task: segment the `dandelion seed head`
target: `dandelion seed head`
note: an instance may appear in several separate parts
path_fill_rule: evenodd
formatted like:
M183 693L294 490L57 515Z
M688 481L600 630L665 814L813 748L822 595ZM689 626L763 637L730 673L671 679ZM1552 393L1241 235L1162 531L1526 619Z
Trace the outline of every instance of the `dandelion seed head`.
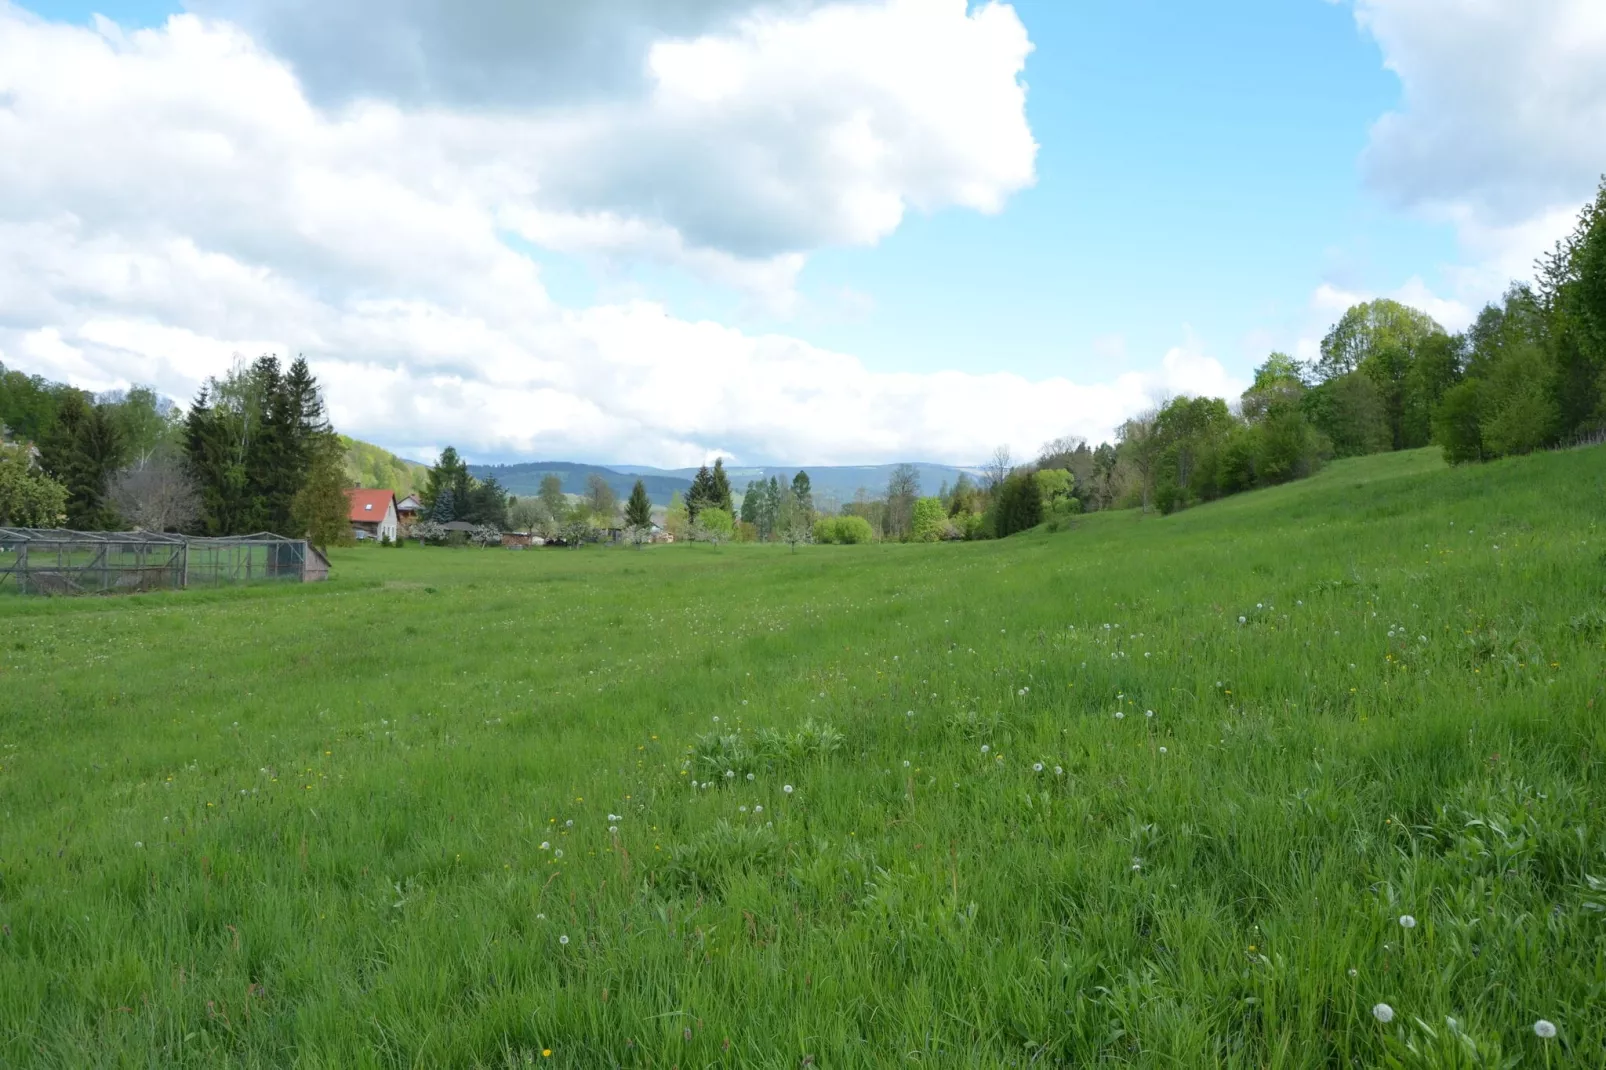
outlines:
M1541 1019L1535 1022L1533 1028L1536 1035L1542 1039L1553 1039L1557 1034L1557 1027L1551 1022L1547 1020Z
M783 792L789 795L793 793L794 789L792 785L788 784L783 786Z
M1033 768L1034 771L1040 773L1042 772L1044 768L1043 763L1034 763Z
M559 940L560 945L566 946L569 942L569 938L565 933L564 935L560 935Z
M1393 1020L1394 1016L1394 1011L1392 1007L1386 1003L1377 1003L1372 1009L1372 1014L1377 1021L1383 1024L1387 1024Z
M1416 920L1413 915L1406 914L1399 917L1399 923L1401 927L1408 930L1413 928L1417 925Z

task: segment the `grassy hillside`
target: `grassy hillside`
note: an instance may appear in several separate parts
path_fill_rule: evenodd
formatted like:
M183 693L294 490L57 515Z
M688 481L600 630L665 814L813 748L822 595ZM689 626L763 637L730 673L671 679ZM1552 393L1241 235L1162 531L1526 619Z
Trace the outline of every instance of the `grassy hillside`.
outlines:
M1497 1066L1599 1066L1606 1060L1606 727L1606 454L1597 448L1450 471L1425 452L1338 463L1314 479L1161 519L1101 513L1062 533L967 545L551 551L348 550L324 586L0 605L0 1064L11 1066L889 1066L1463 1066L1467 1042Z

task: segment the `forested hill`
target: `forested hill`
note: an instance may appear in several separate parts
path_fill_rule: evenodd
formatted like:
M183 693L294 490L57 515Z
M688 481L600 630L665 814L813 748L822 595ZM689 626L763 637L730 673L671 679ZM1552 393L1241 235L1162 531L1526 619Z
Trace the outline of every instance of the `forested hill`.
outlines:
M561 461L541 461L515 464L493 465L470 465L468 471L476 479L482 481L494 477L508 493L522 497L538 495L544 476L555 475L561 479L563 492L581 496L587 492L587 479L592 475L601 475L621 501L628 498L637 479L641 479L651 501L656 505L667 505L673 493L678 491L684 494L691 486L691 479L669 474L645 474L639 476L596 465Z

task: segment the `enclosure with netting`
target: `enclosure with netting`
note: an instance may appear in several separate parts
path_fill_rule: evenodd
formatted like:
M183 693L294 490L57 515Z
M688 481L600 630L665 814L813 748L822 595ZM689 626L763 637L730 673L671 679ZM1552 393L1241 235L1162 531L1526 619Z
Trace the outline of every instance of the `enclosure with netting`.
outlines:
M308 582L327 578L328 560L305 541L266 533L222 538L202 538L140 531L115 533L0 527L0 594L76 595L222 586L257 582Z

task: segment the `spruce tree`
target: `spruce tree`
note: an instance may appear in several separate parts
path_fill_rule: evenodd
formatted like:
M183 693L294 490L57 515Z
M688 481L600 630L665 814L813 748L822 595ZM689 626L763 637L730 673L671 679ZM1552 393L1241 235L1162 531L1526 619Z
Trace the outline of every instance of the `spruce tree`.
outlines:
M695 521L697 514L705 507L718 506L717 489L713 475L705 464L698 471L685 498L685 504L690 521Z
M642 479L637 479L635 483L625 509L626 525L636 528L648 528L651 524L651 505Z
M81 530L107 530L119 527L119 517L106 501L106 484L124 461L123 437L114 419L104 406L94 406L82 392L72 391L63 398L55 425L40 444L41 463L47 473L67 489L66 523L69 528Z
M733 496L728 477L723 467L722 458L716 458L712 474L713 488L713 494L710 500L711 504L730 515L734 515Z

